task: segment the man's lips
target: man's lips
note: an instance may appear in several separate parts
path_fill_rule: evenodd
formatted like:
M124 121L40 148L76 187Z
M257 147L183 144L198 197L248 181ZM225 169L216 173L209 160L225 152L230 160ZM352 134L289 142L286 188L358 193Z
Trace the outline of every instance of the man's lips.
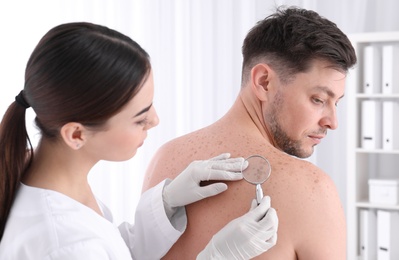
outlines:
M325 136L326 135L309 135L309 139L310 138L317 144L319 144L321 141Z

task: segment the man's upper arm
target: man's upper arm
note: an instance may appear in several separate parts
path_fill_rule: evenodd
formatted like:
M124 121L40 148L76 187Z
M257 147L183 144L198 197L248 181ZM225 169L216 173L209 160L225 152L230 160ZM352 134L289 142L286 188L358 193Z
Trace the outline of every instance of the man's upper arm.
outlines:
M302 231L303 237L298 236L297 254L299 259L316 260L320 259L327 260L346 260L346 227L344 211L334 183L328 175L321 173L314 182L313 187L308 191L309 195L308 200L303 202L305 209L301 217L302 219L298 224L302 223L303 226Z

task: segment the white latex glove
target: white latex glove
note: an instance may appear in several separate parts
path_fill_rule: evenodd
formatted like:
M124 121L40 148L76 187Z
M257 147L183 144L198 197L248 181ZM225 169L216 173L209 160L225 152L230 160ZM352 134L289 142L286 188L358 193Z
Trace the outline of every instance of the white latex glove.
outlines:
M270 196L264 196L260 204L256 207L256 200L253 200L250 211L244 215L238 218L233 220L217 233L213 236L211 240L202 252L197 256L197 260L222 259L236 259L245 260L253 258L265 252L275 245L277 241L278 218L275 209L270 207Z
M168 209L187 205L202 199L219 194L227 189L227 184L219 182L204 186L200 186L201 181L217 180L230 181L241 180L243 177L241 173L241 168L244 162L244 158L240 157L236 158L230 158L230 153L225 153L208 160L198 161L193 162L181 173L164 188L163 193L163 197L165 208L168 212ZM243 166L244 170L248 164Z

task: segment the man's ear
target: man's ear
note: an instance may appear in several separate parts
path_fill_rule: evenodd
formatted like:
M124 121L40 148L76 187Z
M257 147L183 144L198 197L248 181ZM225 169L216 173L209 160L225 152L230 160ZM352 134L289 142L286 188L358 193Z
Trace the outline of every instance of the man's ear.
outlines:
M259 63L254 66L251 70L251 86L253 91L256 95L259 100L262 101L266 101L267 99L268 94L270 91L271 86L270 82L271 78L274 73L271 68L267 64Z
M81 148L84 144L86 140L85 139L85 129L83 125L79 123L74 122L70 122L62 126L60 133L65 143L71 148L75 150L77 150Z

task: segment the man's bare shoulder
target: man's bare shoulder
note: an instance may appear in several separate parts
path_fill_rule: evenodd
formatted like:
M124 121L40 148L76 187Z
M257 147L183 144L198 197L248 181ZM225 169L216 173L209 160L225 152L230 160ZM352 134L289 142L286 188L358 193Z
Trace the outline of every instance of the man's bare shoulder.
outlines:
M308 161L294 158L290 166L290 170L292 178L291 179L299 184L303 184L299 187L302 193L304 190L308 190L304 194L310 194L321 195L324 193L330 193L331 191L335 191L335 185L333 181L328 174L323 171L323 170L312 163Z
M320 209L326 209L330 206L336 206L341 207L337 190L335 184L329 175L327 174L321 169L315 165L305 160L294 158L289 159L285 158L283 163L275 165L275 172L279 174L279 175L276 181L280 183L275 186L280 190L288 189L291 191L282 197L286 199L291 198L293 203L290 207L297 210L301 208L305 215L308 216L312 212L319 214Z
M279 195L275 196L275 206L280 208L279 218L287 223L286 227L282 224L281 229L282 236L289 236L297 255L299 259L345 259L346 231L345 218L341 202L333 180L321 169L309 162L297 159L289 165L292 171L290 180L289 195ZM334 245L335 249L330 246ZM281 197L284 201L280 201Z
M173 179L188 166L188 164L194 160L203 159L196 155L196 148L198 145L194 141L198 140L198 132L194 132L173 139L160 146L152 158L147 168L145 178L144 176L143 191L144 191L154 186L166 178Z

